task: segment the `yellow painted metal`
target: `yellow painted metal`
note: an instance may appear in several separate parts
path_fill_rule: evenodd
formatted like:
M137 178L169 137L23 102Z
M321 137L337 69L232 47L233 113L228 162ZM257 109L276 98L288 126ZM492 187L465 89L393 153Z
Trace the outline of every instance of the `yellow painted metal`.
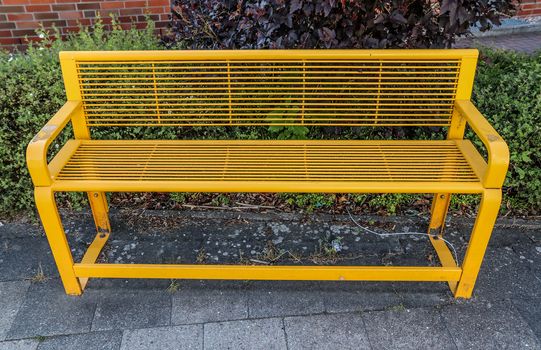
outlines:
M282 140L262 141L134 141L118 141L84 140L57 177L58 183L77 182L84 186L86 181L122 181L129 182L162 181L170 183L181 182L209 182L209 186L222 182L261 181L286 183L282 191L291 191L295 189L294 185L287 185L288 182L349 182L353 186L373 182L393 182L414 183L418 182L479 183L478 179L454 141L286 141Z
M62 147L51 161L48 166L49 172L52 179L54 180L58 174L73 155L80 145L81 141L79 140L68 140L64 146Z
M502 194L500 189L486 189L482 195L481 202L477 216L462 266L462 274L454 295L458 298L470 298L475 284L492 231L495 222L500 208Z
M437 254L438 258L440 262L443 267L450 267L454 268L457 267L457 263L454 258L452 253L449 249L447 245L441 238L441 234L434 236L429 233L429 239ZM452 292L454 293L457 287L457 281L447 280L449 286Z
M175 182L168 182L160 180L147 181L95 180L83 181L85 182L69 181L56 181L51 187L56 191L83 191L83 182L86 190L108 192L221 192L225 193L238 192L261 192L276 193L283 192L284 187L293 189L287 192L306 193L430 193L436 193L444 190L455 193L474 194L483 192L483 188L480 183L434 182L417 182L413 183L401 182L387 182L351 183L336 181L302 181L268 181L264 180L224 181L217 183L209 181Z
M460 74L458 80L457 92L455 96L455 100L470 100L475 76L478 55L467 55L461 61ZM450 139L462 139L464 135L465 125L465 121L454 109L452 117L451 124L449 128L447 138Z
M48 148L52 142L60 133L70 120L73 114L80 110L81 106L81 102L77 101L68 101L38 133L31 141L28 146L26 154L27 164L33 182L35 186L50 186L52 182L51 175L47 163L47 152Z
M177 51L171 50L159 51L72 51L60 53L60 59L72 59L78 61L150 61L154 60L167 61L191 61L214 60L238 60L242 61L259 60L264 60L268 61L277 60L281 61L302 59L313 60L326 60L330 59L341 60L375 59L384 58L400 62L405 59L416 58L430 62L436 60L474 58L478 57L478 50L472 49L436 50L432 49L408 50L394 50L390 49L380 50L357 50L353 49L337 50L291 50L185 50Z
M457 146L460 150L465 158L468 162L472 169L479 179L482 179L487 170L487 164L486 162L475 148L471 141L467 140L455 140Z
M429 225L428 232L430 236L437 235L442 235L444 230L444 225L449 205L450 199L450 193L439 193L435 195L432 203L431 212L432 213L431 218Z
M387 280L410 281L458 281L462 271L459 267L440 267L394 266L390 267L376 266L256 266L234 265L182 265L160 264L86 264L80 263L74 265L75 274L80 277L127 278L170 278L193 279L221 279L244 280L331 280L350 281L357 280L378 281Z
M106 198L105 193L101 192L89 192L87 193L93 216L97 232L100 235L105 235L111 233L111 228L108 216L108 206Z
M81 260L81 264L91 264L95 263L98 258L101 251L107 242L110 235L110 232L99 232L89 247ZM88 277L80 277L79 282L83 291L88 281Z
M505 143L469 100L478 56L477 50L329 50L187 51L61 52L60 57L68 101L31 142L27 150L27 162L36 190L36 203L67 293L79 295L90 277L330 280L362 280L447 281L457 297L470 297L501 200L501 189L510 157ZM436 193L428 233L443 267L162 265L95 264L111 232L105 193L120 191L209 192L281 192ZM188 140L90 140L90 128L112 126L276 126L280 125L329 126L439 126L448 128L447 141L376 141ZM83 191L88 193L98 234L80 263L74 265L54 200L54 191ZM454 193L480 193L483 198L464 262L460 267L441 238L450 196ZM75 139L65 144L48 165L46 149L70 120L73 126ZM488 149L488 162L483 159L471 142L463 139L465 124L470 125Z
M77 78L78 73L77 70L76 61L72 58L67 58L60 54L60 61L64 82L65 89L68 101L82 101L81 93L78 79ZM80 113L74 113L71 118L75 139L90 139L90 132L85 119L85 116L81 109Z
M427 50L408 50L407 55L394 50L277 50L237 52L225 50L218 53L203 51L133 52L117 52L65 52L60 54L64 69L71 74L69 87L74 89L73 96L80 95L85 109L84 117L88 126L202 126L233 125L237 126L268 125L370 126L405 126L409 125L448 126L451 122L456 96L464 96L472 77L466 73L477 56L477 50L458 50L451 52Z
M82 292L79 282L75 275L73 268L73 259L71 253L56 205L53 192L50 187L35 187L35 195L36 207L41 218L44 229L62 280L66 293L73 295L80 295Z
M483 185L487 188L501 188L506 176L509 163L509 149L505 142L497 132L469 100L456 100L456 108L460 114L467 122L474 131L485 146L488 154L488 166L483 178Z

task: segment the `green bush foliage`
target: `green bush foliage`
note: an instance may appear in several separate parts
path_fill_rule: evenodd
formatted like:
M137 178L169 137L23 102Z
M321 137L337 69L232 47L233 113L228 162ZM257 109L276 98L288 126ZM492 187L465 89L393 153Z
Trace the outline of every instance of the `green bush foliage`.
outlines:
M541 52L534 55L529 55L511 52L488 50L482 50L482 55L478 67L473 97L475 104L507 142L510 149L510 164L509 171L505 184L505 200L508 207L517 210L522 210L532 213L539 213L541 206Z
M153 22L149 21L146 30L122 30L114 20L110 31L100 20L95 26L92 32L83 28L79 34L71 34L67 41L56 40L52 37L59 37L58 33L50 33L38 31L43 41L30 47L26 53L14 53L0 52L0 169L2 176L0 180L0 213L11 213L23 211L32 211L34 206L31 181L25 163L25 152L26 146L35 133L52 117L65 102L65 95L58 57L58 52L64 50L154 50L164 48L159 39L155 34ZM68 196L67 204L78 206L81 196ZM69 132L62 135L65 141L69 136Z

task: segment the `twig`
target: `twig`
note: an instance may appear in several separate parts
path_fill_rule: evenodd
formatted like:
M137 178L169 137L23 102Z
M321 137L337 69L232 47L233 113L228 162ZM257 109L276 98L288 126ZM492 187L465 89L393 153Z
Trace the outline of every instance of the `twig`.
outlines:
M251 262L262 264L269 265L270 263L268 262L256 259L250 259Z

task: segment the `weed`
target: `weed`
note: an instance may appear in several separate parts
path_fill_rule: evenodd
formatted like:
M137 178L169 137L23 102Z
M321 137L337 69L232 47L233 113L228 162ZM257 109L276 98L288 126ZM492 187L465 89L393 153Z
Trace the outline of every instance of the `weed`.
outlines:
M171 280L170 284L167 288L166 291L171 294L177 293L180 288L180 285L178 281L173 279L174 280Z
M41 263L39 263L38 266L36 273L31 277L28 279L33 283L43 283L49 279L44 273Z
M196 259L196 262L201 264L205 262L207 258L205 249L203 248L201 248L198 252Z

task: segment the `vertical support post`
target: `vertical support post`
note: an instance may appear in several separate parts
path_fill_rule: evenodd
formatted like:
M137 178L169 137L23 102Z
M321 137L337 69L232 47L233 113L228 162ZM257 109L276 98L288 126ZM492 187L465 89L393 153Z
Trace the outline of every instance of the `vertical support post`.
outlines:
M106 197L104 192L89 192L87 193L98 235L102 235L101 236L110 234L111 230L108 214L109 211Z
M460 65L457 78L456 89L454 100L461 99L469 100L471 96L474 80L477 63L478 53L470 56L464 56L460 61ZM444 230L444 224L450 201L451 195L444 193L436 193L433 200L431 212L431 219L429 224L428 233L432 235L442 235ZM466 123L459 113L456 111L453 103L450 123L447 136L447 140L463 139Z
M72 116L71 120L75 138L78 139L90 139L90 131L86 122L85 114L84 95L82 91L81 91L79 71L77 64L71 52L60 52L60 61L67 99L70 101L82 101L82 107L77 113Z
M431 212L431 217L428 229L428 234L432 236L437 235L443 235L444 230L445 226L445 221L447 214L449 206L451 195L448 193L435 193L432 203Z
M82 289L76 276L73 269L74 262L61 221L55 201L54 194L50 187L35 187L35 197L36 205L40 217L62 281L67 294L74 295L82 295Z
M455 298L470 298L480 269L487 246L499 211L502 196L501 189L487 189L483 192L478 214L472 232L471 236L462 266L463 271L455 293Z

